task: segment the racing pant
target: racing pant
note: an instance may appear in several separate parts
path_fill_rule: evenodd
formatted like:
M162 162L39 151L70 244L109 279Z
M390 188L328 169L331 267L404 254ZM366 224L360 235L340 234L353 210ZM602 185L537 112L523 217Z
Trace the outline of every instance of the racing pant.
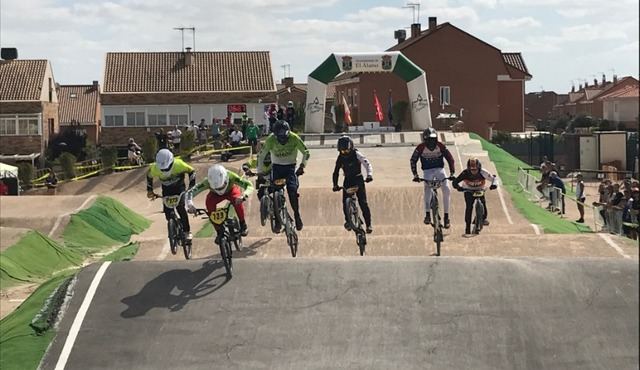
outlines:
M450 192L449 181L444 179L448 178L447 177L444 168L434 168L430 169L425 169L423 174L424 180L433 180L434 178L437 180L444 180L441 187L442 193L442 199L443 203L444 213L449 213L450 199ZM431 209L431 198L434 193L429 187L427 183L424 183L424 194L425 208L427 213L429 213Z

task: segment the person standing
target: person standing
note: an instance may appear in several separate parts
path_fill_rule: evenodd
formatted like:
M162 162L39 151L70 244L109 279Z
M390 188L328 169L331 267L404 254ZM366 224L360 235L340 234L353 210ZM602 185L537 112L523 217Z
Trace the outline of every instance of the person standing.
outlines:
M51 195L55 195L58 182L58 180L56 174L53 169L49 169L49 174L45 180L45 184L48 190L48 194Z
M286 110L285 115L286 113L286 121L293 125L295 121L296 117L296 112L294 107L294 103L292 101L288 101Z
M254 123L252 119L249 119L248 125L246 131L246 135L248 142L252 149L252 153L257 153L258 145L258 133L259 129L258 128Z
M174 153L178 154L180 153L181 137L182 133L179 129L177 125L176 124L175 128L172 133L172 138Z
M163 149L167 149L168 145L168 140L167 136L164 132L164 129L161 127L155 134L155 135L157 142L158 150Z
M579 223L584 223L584 203L586 200L585 191L585 187L582 174L578 173L576 177L576 192L577 206L580 217L576 222Z
M214 149L215 147L215 142L219 142L221 134L220 131L220 124L218 120L214 118L215 119L212 119L211 131L212 137L214 144Z

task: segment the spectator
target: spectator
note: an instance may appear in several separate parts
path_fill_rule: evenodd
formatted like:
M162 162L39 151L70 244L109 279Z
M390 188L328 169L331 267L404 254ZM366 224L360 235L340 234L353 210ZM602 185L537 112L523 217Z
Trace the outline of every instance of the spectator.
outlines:
M230 150L225 150L221 152L221 155L220 160L224 162L227 162L233 155L232 151ZM223 147L224 149L228 149L232 148L232 145L227 141L223 143Z
M244 137L245 136L246 138L246 130L248 126L248 117L246 113L244 113L242 114L241 123L241 131Z
M294 103L292 101L288 101L286 111L286 121L291 125L293 125L296 118L296 112L294 107Z
M172 139L174 151L175 155L176 154L180 153L181 137L182 133L179 129L177 125L176 124L175 128L172 133Z
M218 120L214 118L212 121L211 130L212 138L214 142L214 146L215 146L215 142L219 142L221 133L220 132L220 124Z
M598 207L600 216L603 220L604 226L606 228L608 227L608 223L606 211L606 207L608 203L610 198L609 189L608 187L610 183L609 180L603 180L599 185L598 191L599 193L599 197L598 202L594 202L592 206Z
M5 184L3 180L0 179L0 196L7 195L9 194L9 186Z
M166 149L168 144L168 138L166 134L165 135L164 130L163 128L159 128L159 129L155 134L155 135L157 142L158 150L162 149Z
M580 223L584 223L584 203L586 200L585 194L584 187L583 175L579 172L576 177L576 192L577 206L580 216L580 218L575 222Z
M609 228L609 232L613 234L622 234L622 228L623 214L624 204L623 200L625 195L620 191L620 184L614 184L609 186L609 190L610 196L608 204L607 204Z
M134 138L129 138L128 143L127 150L128 148L128 159L131 165L140 165L141 163L140 159L141 161L142 148L135 142Z
M58 180L56 174L53 169L49 169L49 174L45 180L45 184L48 190L48 194L51 195L55 195L58 182Z
M548 161L545 161L541 163L540 167L540 171L542 175L541 180L536 182L540 185L537 185L536 189L541 193L543 198L546 198L546 195L544 191L549 183L549 175L551 171L551 167L548 165Z
M560 213L564 215L565 207L565 203L564 194L566 194L566 189L564 183L555 171L551 171L549 175L549 184L555 188L559 188L561 192L560 196L561 204ZM555 207L558 201L555 197L559 195L555 189L551 189L551 201L550 205L555 212Z
M258 134L259 130L258 128L254 123L252 119L249 119L248 126L246 130L246 135L248 142L249 146L250 144L252 148L252 153L257 153L258 145Z
M277 119L277 109L275 104L271 104L266 114L268 119L269 124L268 128L269 128L268 134L269 133L273 132L273 126Z
M282 106L279 106L276 114L277 120L284 120L285 116L285 112Z
M232 147L236 147L240 146L240 144L243 138L243 134L239 131L237 127L234 127L232 132L229 135L229 137L230 143Z

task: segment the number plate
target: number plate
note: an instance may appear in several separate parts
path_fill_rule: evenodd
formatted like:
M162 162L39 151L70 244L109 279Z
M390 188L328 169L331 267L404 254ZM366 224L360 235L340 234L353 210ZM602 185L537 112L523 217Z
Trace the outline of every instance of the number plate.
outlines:
M281 186L286 184L286 179L276 179L275 181L274 179L274 184L278 186Z
M210 214L210 219L213 223L217 225L221 224L226 220L227 216L227 209L225 208L223 209L219 209L215 211Z
M480 197L484 196L484 192L482 191L475 191L473 194L474 197Z
M359 187L355 186L356 187L351 187L346 190L347 194L352 194L357 193L357 192L359 189Z
M180 197L179 195L176 195L172 196L167 196L163 198L165 206L168 208L172 208L176 207L179 203Z

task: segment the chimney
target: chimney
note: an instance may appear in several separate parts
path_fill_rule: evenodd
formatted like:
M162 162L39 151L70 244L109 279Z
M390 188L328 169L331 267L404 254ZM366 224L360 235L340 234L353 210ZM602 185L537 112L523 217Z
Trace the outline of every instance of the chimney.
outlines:
M602 85L604 86L606 83L606 77L604 73L602 75Z
M13 60L18 58L18 53L17 48L0 48L0 58L4 60Z
M613 84L617 84L618 80L618 77L615 73L613 76Z
M594 85L593 86L597 87L598 85L598 80L594 78Z
M572 85L571 92L574 93L575 93L575 85Z
M283 83L285 87L286 88L293 87L294 83L294 78L292 77L286 77L281 80L282 85Z
M93 80L92 83L92 87L94 90L98 90L98 82L97 80Z
M184 65L187 66L191 66L193 62L193 55L191 52L191 47L187 47L185 48L186 52L184 54Z
M430 31L434 30L437 26L437 17L429 17L428 20L428 30Z
M588 82L589 81L585 80L585 86L584 84L585 90L588 86Z
M394 38L398 40L398 45L406 40L406 31L403 29L398 30L394 31Z
M581 82L579 85L579 90L577 91L581 91L583 88Z
M421 24L419 23L413 23L415 24L411 24L411 38L417 37L420 35L421 31Z

